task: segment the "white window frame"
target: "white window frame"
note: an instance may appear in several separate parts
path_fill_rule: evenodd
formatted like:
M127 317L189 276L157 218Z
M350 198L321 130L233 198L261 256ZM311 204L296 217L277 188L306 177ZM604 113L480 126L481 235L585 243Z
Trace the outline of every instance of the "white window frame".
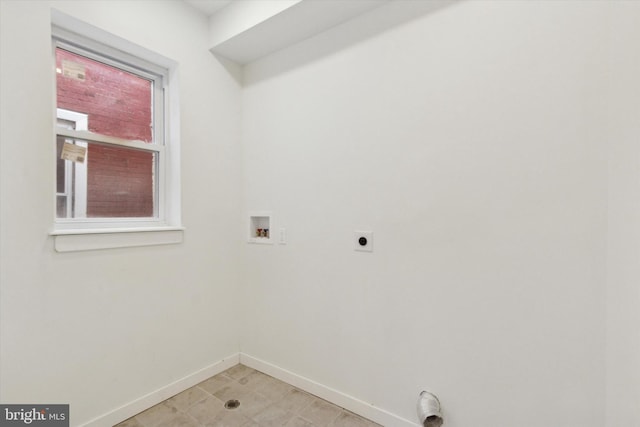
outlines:
M60 252L177 243L182 241L184 229L181 224L179 152L179 104L177 82L177 63L153 52L57 11L52 9L52 42L53 62L55 66L55 48L60 47L90 58L93 51L97 54L95 58L114 66L154 80L154 113L154 143L126 140L92 133L85 129L66 129L55 127L56 138L60 136L82 141L91 141L158 152L157 179L155 183L157 190L153 218L90 218L56 219L54 214L54 225L50 234L54 237L56 250ZM56 106L53 113L57 119L58 111Z

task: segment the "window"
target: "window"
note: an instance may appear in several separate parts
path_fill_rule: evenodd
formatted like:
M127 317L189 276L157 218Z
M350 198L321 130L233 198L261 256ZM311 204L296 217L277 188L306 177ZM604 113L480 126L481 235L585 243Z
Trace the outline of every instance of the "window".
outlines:
M85 37L53 23L52 31L55 66L56 102L55 141L56 169L54 234L58 251L64 246L76 250L74 245L68 246L69 240L59 236L86 235L106 234L181 230L179 222L179 186L176 114L169 115L171 105L175 105L175 88L171 84L171 62L160 64L128 52L127 47L140 53L143 49L92 27L89 31L103 40ZM110 244L105 247L138 246L148 240L153 244L164 241L156 236L149 240L136 235L134 244ZM88 249L103 248L101 244L90 243ZM54 14L67 23L70 18ZM175 234L171 235L168 243L174 243ZM116 46L107 44L112 38ZM155 57L153 53L147 52L147 56ZM118 240L111 236L108 241ZM61 246L58 240L65 240Z

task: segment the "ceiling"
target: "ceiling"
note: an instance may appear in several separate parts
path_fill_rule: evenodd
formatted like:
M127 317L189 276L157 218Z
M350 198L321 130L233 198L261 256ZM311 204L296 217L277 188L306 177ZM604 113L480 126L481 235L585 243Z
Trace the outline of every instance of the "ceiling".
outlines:
M226 6L231 3L232 0L182 0L196 8L208 16L210 16Z

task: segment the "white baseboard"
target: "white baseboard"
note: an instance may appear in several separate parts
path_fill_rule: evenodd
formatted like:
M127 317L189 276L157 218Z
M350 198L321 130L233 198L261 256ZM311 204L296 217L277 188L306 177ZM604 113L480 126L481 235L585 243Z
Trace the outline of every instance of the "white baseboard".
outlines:
M163 387L109 412L80 425L82 427L111 427L187 389L239 363L240 359L239 352L228 357L216 362Z
M348 410L361 416L387 427L419 427L418 422L413 422L398 416L378 407L343 393L304 377L244 353L240 353L240 363L269 375Z

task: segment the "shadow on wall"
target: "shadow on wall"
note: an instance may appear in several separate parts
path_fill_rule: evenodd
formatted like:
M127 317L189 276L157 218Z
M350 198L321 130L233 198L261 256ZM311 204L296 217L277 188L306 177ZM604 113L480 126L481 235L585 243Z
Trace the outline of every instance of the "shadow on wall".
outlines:
M382 6L301 42L257 60L244 67L241 85L248 86L281 74L337 52L362 41L391 29L396 26L459 3L464 0L394 0ZM238 65L226 59L214 54L220 62L237 81L238 79Z
M226 70L233 79L241 86L243 85L244 76L244 70L243 66L233 61L218 54L211 52L215 58Z

